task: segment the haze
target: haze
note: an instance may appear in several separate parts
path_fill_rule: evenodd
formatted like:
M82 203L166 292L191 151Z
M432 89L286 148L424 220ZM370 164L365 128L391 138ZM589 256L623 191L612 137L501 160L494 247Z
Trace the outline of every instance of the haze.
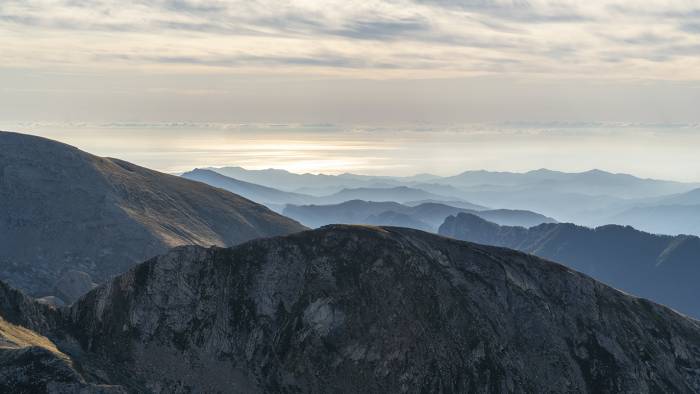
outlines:
M545 168L576 172L597 168L655 178L688 181L700 181L700 157L696 154L700 142L700 131L696 125L658 125L603 123L569 123L430 125L402 125L374 126L319 124L233 124L211 123L116 123L102 124L80 123L0 123L0 129L14 130L46 136L103 156L117 157L167 172L178 173L198 167L242 166L249 169L280 168L299 173L307 172L335 174L345 172L376 175L410 175L427 172L439 175L451 175L472 169L485 169L503 171L523 171Z
M4 129L40 134L71 143L95 153L122 157L163 171L178 172L197 166L241 165L249 168L274 167L300 172L409 174L420 172L447 174L478 168L521 171L544 167L572 171L596 168L661 178L699 181L700 175L697 157L700 91L700 43L699 6L694 1L674 0L562 1L540 0L416 1L223 1L7 0L0 2L0 118Z

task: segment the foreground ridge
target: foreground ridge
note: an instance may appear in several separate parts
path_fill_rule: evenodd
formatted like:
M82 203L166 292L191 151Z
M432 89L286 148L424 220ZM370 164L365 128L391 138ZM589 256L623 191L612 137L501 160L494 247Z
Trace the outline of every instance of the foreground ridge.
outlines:
M700 327L697 322L651 302L631 297L560 265L512 250L473 244L403 228L334 225L293 235L252 241L233 248L180 247L140 265L91 292L60 314L62 321L47 336L82 369L84 378L95 383L118 385L132 392L259 392L477 392L696 392L700 390Z

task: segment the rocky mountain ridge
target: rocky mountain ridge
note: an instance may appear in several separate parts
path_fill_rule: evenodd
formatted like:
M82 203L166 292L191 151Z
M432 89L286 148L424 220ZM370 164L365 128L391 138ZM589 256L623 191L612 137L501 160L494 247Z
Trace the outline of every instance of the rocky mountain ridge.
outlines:
M335 225L282 237L254 240L233 248L180 247L138 266L87 294L69 308L47 314L58 319L34 326L70 358L88 384L117 386L128 392L156 392L345 393L366 392L415 393L569 392L576 393L623 392L665 392L692 393L700 390L700 323L646 300L631 297L562 266L516 251L462 242L410 229ZM37 305L20 307L32 317L35 309L57 311Z

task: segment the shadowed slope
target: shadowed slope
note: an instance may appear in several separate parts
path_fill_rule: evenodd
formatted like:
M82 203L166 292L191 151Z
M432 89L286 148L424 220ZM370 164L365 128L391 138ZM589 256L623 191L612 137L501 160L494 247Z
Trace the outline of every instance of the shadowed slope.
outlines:
M0 393L125 393L121 387L88 383L79 372L71 358L62 351L46 335L60 334L63 319L59 312L52 308L42 305L0 281Z
M228 192L199 183L154 171L119 160L94 156L64 144L42 138L0 131L0 277L16 287L38 296L49 295L54 283L69 270L87 272L97 283L173 246L185 244L216 245L232 245L258 237L285 234L301 230L303 226L262 206Z

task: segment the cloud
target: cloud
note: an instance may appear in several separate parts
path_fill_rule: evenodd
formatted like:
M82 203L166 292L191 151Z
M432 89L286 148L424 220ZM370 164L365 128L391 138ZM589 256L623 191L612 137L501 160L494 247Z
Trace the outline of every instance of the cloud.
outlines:
M338 0L290 2L274 0L3 0L0 4L0 45L6 67L123 67L128 64L168 67L228 68L232 72L251 72L250 67L266 66L261 72L287 72L372 78L375 70L384 78L417 78L480 74L541 75L566 77L593 76L611 78L700 79L700 61L691 59L700 44L699 8L683 0L618 0L581 2L572 0L374 0L351 2Z
M401 66L385 63L373 63L366 59L345 57L331 52L325 52L302 57L286 56L257 56L241 54L237 56L215 55L206 57L202 56L161 56L118 54L100 55L95 56L100 61L118 60L116 61L156 64L198 65L215 67L262 66L294 65L301 66L319 66L339 68L367 68L371 67L384 68L397 68Z
M163 2L165 8L180 12L184 12L202 14L206 14L219 13L227 11L227 7L222 3L215 1L204 2L202 1L178 0L171 0Z
M591 17L581 13L579 13L573 2L565 3L549 2L545 3L539 2L534 3L524 0L505 1L485 0L468 0L464 1L446 0L419 0L421 3L462 10L490 16L499 19L530 23L550 23L579 22L592 19Z
M700 22L696 23L683 23L681 26L681 30L687 32L700 34Z
M358 39L390 40L414 36L423 33L428 33L431 29L428 23L424 20L416 18L410 19L388 20L369 20L353 21L339 30L329 31L333 34L345 37Z

